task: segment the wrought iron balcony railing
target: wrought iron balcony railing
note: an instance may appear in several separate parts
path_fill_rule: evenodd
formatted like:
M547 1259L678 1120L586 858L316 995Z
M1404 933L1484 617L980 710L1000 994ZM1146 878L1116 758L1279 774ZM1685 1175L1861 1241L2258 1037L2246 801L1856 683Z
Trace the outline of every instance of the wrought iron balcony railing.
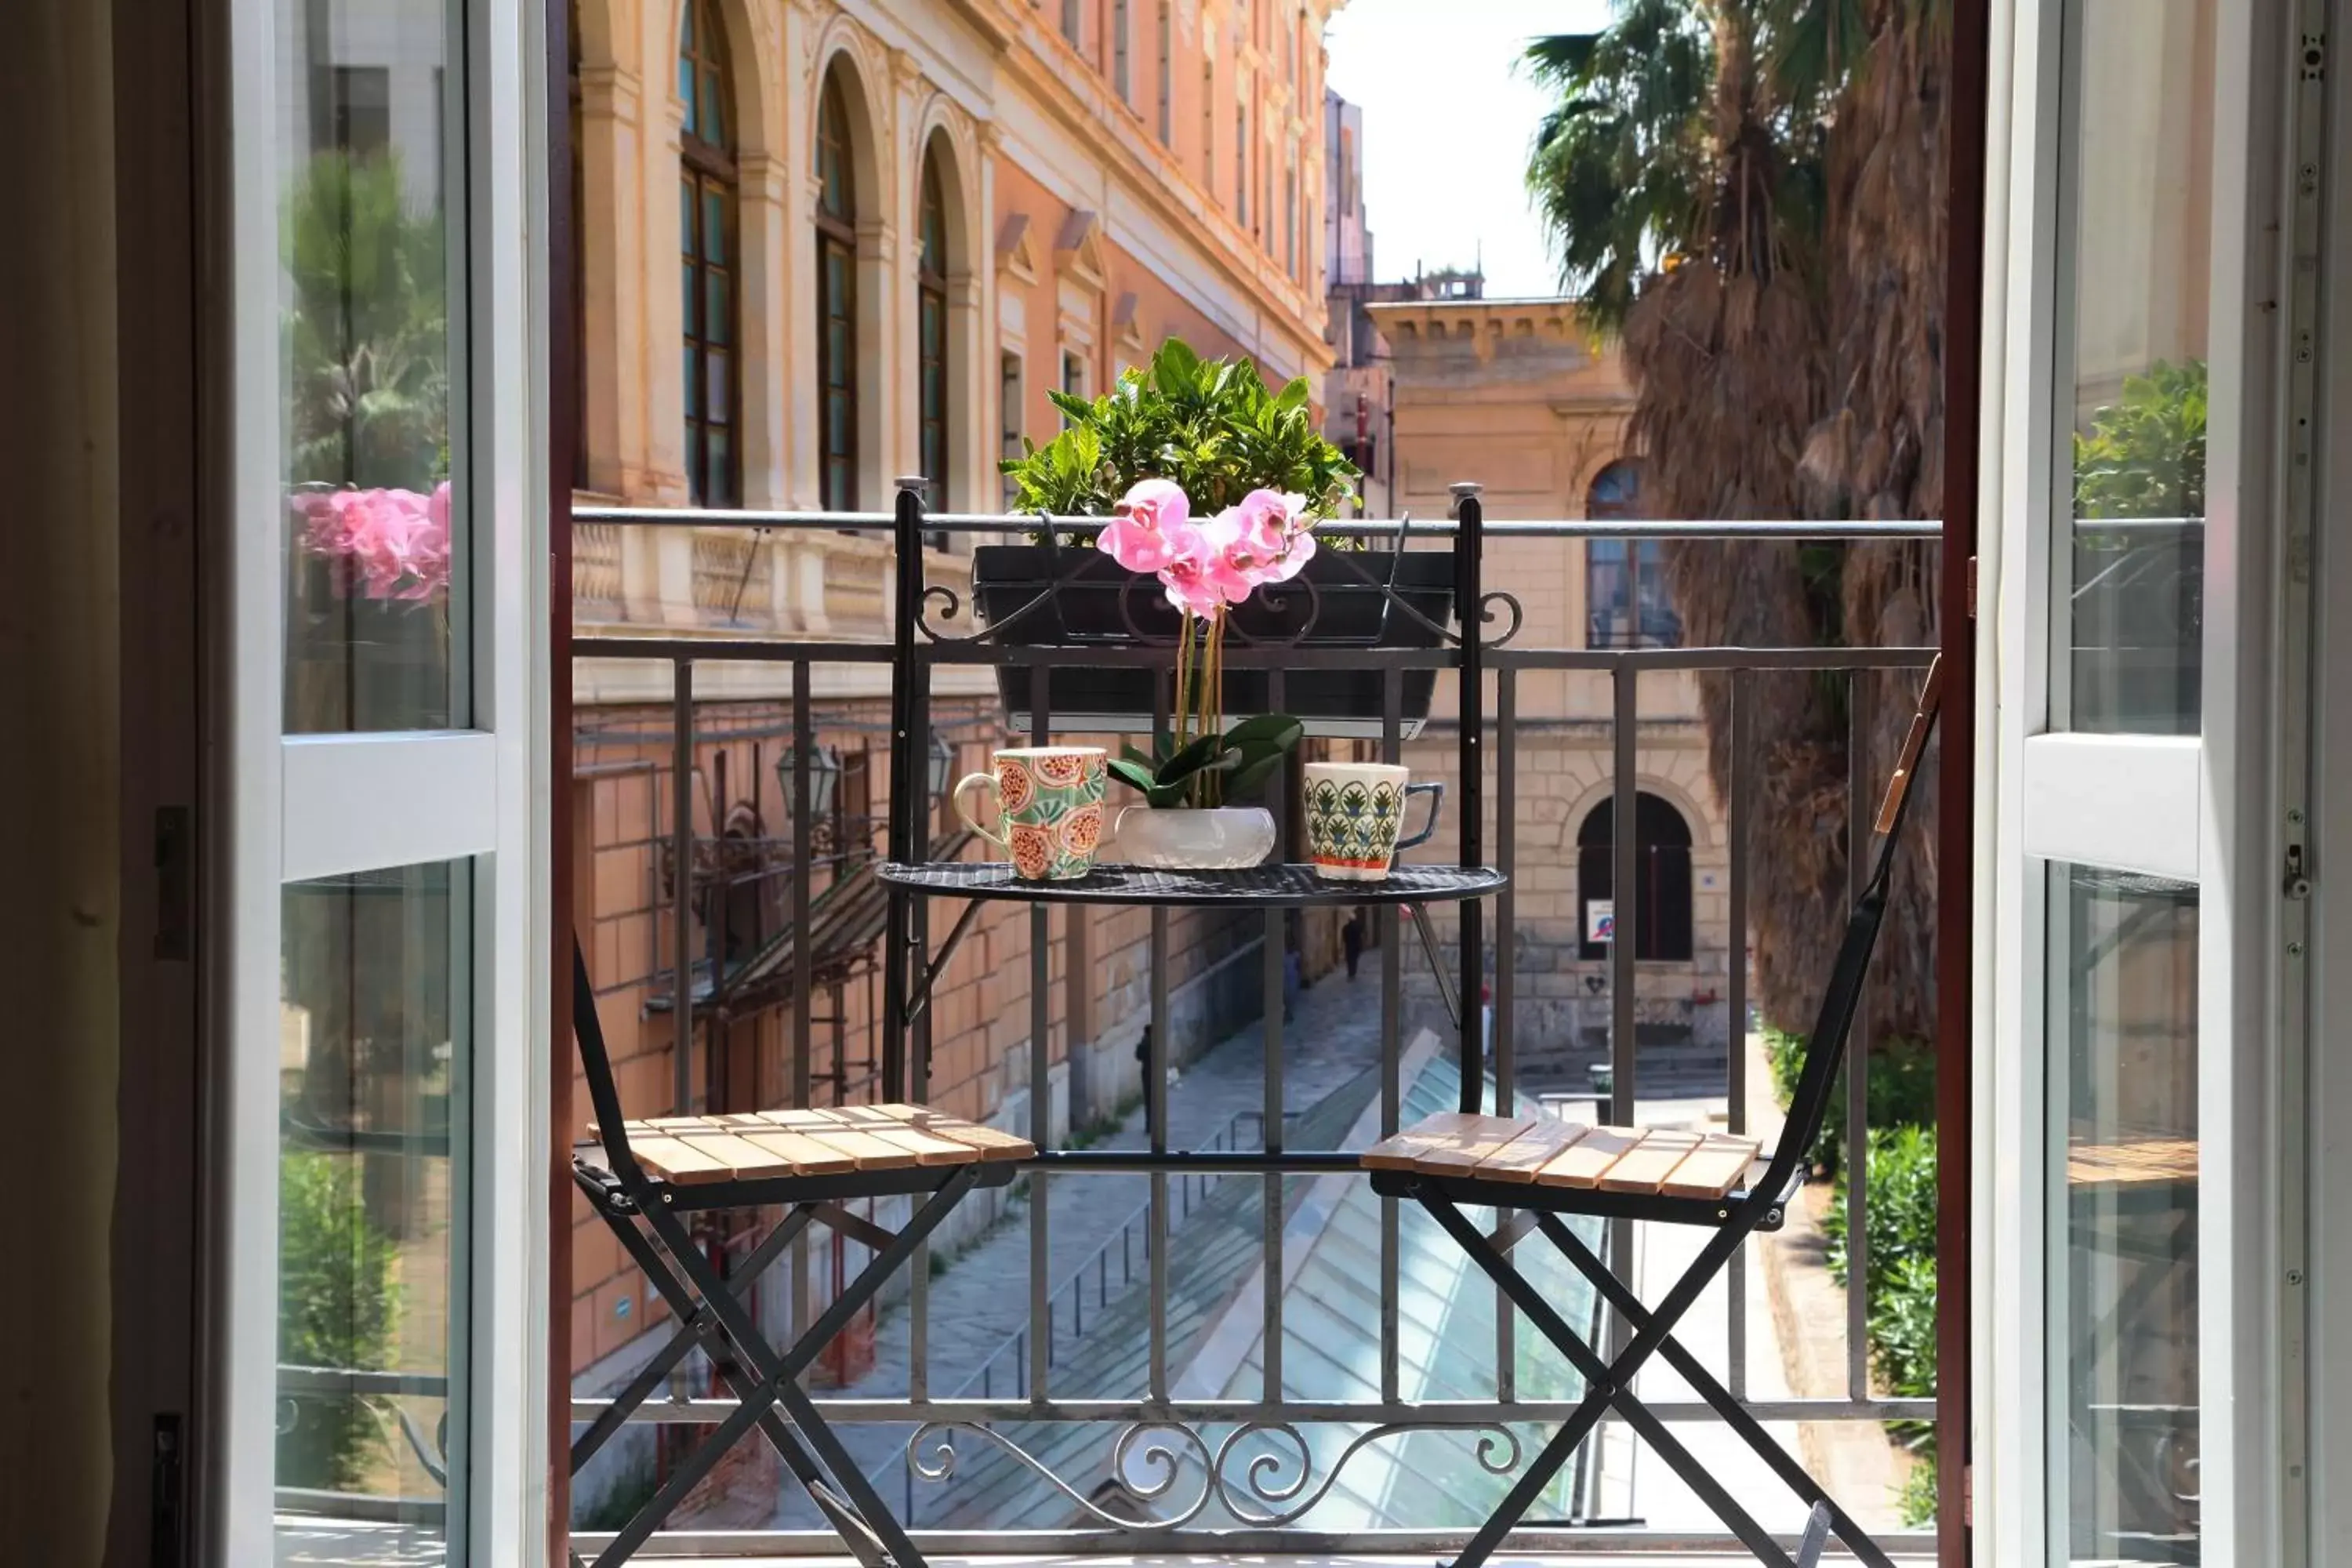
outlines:
M1452 929L1383 909L1364 921L1381 1005L1357 1077L1309 1104L1290 1103L1283 924L1247 916L1243 943L1262 943L1264 1034L1255 1142L1181 1139L1161 1125L1144 1148L1073 1147L1053 1114L1068 1070L1049 1048L1066 977L1048 973L1044 916L1012 916L1011 934L1027 933L1029 1039L1003 1062L1004 1110L1046 1152L1026 1179L1027 1200L961 1258L914 1268L887 1352L892 1391L854 1382L820 1397L829 1420L867 1432L921 1542L949 1552L1433 1551L1467 1533L1531 1448L1529 1435L1566 1415L1582 1389L1479 1283L1356 1176L1354 1149L1460 1097L1444 1057L1417 1047L1408 1020L1483 1004L1420 976ZM1581 747L1617 825L1642 821L1644 703L1671 702L1689 734L1695 683L1720 685L1731 761L1702 874L1717 973L1692 958L1677 972L1726 1021L1724 1053L1701 1097L1736 1133L1773 1117L1748 1091L1750 900L1768 737L1757 732L1759 683L1786 679L1835 682L1860 731L1869 674L1926 669L1932 647L1591 647L1568 605L1518 604L1511 582L1487 603L1494 864L1512 879L1494 900L1489 1103L1505 1113L1548 1092L1589 1094L1584 1061L1606 1063L1610 1119L1632 1123L1664 1093L1692 1092L1688 1054L1668 1082L1654 1026L1662 967L1622 942L1589 959L1575 830L1545 748ZM688 779L712 721L695 675L714 666L761 665L789 700L773 742L807 757L827 725L820 672L888 663L883 638L752 638L701 630L578 638L575 658L669 664L667 767ZM1717 1369L1765 1422L1928 1423L1935 1402L1874 1389L1867 1352L1871 1183L1854 1157L1841 1198L1850 1240L1843 1387L1832 1394L1764 1397L1755 1369L1747 1258L1733 1263ZM1607 1426L1528 1545L1695 1549L1727 1543L1708 1520L1616 1518L1605 1478L1624 1435ZM1631 521L1487 521L1490 542L1617 539L1934 542L1937 525ZM940 1280L1025 1229L1028 1258L1003 1305L1015 1327L951 1365L933 1311ZM575 518L603 529L887 530L892 514L579 508ZM664 942L676 973L697 964L696 823L674 805L659 829L672 846ZM816 977L803 947L782 1004L783 1103L809 1103L817 1085ZM1109 1182L1141 1178L1149 1198L1116 1233L1127 1290L1110 1288L1110 1253L1069 1254L1055 1233ZM831 1552L835 1542L780 1501L773 1528L695 1531L672 1545L703 1553ZM1351 655L1390 694L1370 743L1400 751L1396 693L1409 670L1444 668L1455 654L1444 647ZM686 1383L635 1412L635 1424L712 1426L734 1408ZM661 1016L681 1110L692 1108L699 1008ZM960 537L1087 527L1089 520L947 514L922 525ZM1861 1040L1849 1056L1846 1148L1866 1147L1871 1052ZM1641 893L1638 831L1607 841L1621 925ZM1448 538L1444 521L1327 524L1331 535L1391 542ZM779 1311L821 1304L825 1263L800 1244ZM926 654L940 668L992 666L1009 656L990 643L941 637ZM791 859L805 859L817 826L805 792L786 802ZM1028 647L1011 657L1036 671L1107 658L1100 651ZM1854 747L1846 832L1867 834L1872 789ZM1630 1222L1594 1223L1615 1267L1639 1268ZM806 931L817 888L791 878L785 922ZM1298 649L1228 648L1234 668L1277 668ZM1083 1326L1063 1312L1061 1290L1087 1268ZM1164 973L1171 917L1152 914L1149 952ZM1706 1416L1703 1404L1661 1399L1653 1407L1666 1419ZM1188 1212L1172 1194L1208 1175L1257 1177L1196 1190ZM1565 1277L1554 1282L1573 1310L1601 1310ZM961 616L966 595L933 587L935 605ZM574 1418L593 1422L609 1402L583 1393ZM1549 707L1571 689L1591 699L1575 713ZM971 745L997 721L992 710L962 731ZM1916 1551L1927 1538L1895 1531L1881 1540Z

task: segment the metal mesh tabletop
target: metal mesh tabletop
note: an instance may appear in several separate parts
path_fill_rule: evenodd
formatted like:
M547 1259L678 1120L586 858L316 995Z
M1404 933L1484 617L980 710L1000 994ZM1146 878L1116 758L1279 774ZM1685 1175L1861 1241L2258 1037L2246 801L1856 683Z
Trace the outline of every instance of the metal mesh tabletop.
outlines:
M937 862L921 864L884 863L877 873L882 882L942 896L1039 901L1202 906L1242 905L1286 907L1456 901L1494 894L1506 886L1508 878L1494 868L1400 865L1381 882L1325 880L1309 865L1291 864L1215 871L1160 870L1118 865L1097 866L1086 878L1059 881L1023 881L1008 862Z

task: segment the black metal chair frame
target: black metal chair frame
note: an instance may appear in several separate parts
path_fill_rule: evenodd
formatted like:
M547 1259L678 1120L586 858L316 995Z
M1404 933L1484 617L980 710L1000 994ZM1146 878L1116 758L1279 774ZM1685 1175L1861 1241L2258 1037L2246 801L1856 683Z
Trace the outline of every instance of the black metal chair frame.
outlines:
M1377 1193L1420 1203L1577 1371L1587 1385L1583 1397L1454 1562L1452 1568L1480 1568L1608 1411L1614 1410L1763 1563L1777 1568L1808 1568L1818 1556L1824 1520L1853 1553L1874 1568L1893 1568L1886 1554L1673 1334L1675 1327L1752 1233L1780 1229L1822 1129L1884 917L1893 865L1910 797L1909 784L1935 724L1941 671L1933 666L1877 824L1880 841L1872 875L1856 900L1811 1034L1782 1134L1761 1181L1716 1200L1622 1194L1383 1169L1370 1173ZM1654 1355L1662 1359L1814 1510L1800 1556L1794 1557L1747 1511L1632 1390L1633 1376ZM1710 1227L1716 1233L1654 1308L1646 1306L1560 1218L1561 1214L1616 1217ZM1512 1264L1508 1251L1531 1230L1540 1232L1621 1316L1633 1336L1613 1360L1606 1359L1580 1335ZM1466 1206L1521 1212L1533 1221L1490 1236L1461 1211Z
M573 1179L673 1311L677 1331L572 1446L571 1470L576 1475L692 1351L700 1348L739 1404L680 1464L596 1559L596 1568L615 1568L633 1554L736 1443L756 1426L863 1568L924 1568L924 1560L800 1384L799 1376L917 1250L957 1203L975 1188L1011 1182L1021 1162L995 1161L814 1176L792 1176L677 1184L647 1174L630 1148L585 959L574 943L574 1025L596 1119L603 1164L585 1152L574 1152ZM826 1225L877 1253L847 1287L780 1352L747 1310L750 1287L813 1223ZM692 1212L782 1205L787 1214L730 1279L706 1256L680 1215ZM911 1216L896 1233L846 1210L844 1202L899 1194L917 1199Z

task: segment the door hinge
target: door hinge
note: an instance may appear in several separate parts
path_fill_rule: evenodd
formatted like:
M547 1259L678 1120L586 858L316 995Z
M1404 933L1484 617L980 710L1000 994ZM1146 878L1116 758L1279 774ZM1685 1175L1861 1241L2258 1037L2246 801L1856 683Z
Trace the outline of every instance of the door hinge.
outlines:
M1965 570L1965 590L1967 615L1971 621L1977 619L1979 613L1979 558L1973 555L1967 559Z
M156 879L156 910L152 954L158 960L184 961L192 959L194 890L191 812L185 805L159 806L154 816L153 862Z
M183 1418L179 1412L162 1412L155 1415L151 1454L151 1516L150 1557L152 1568L179 1568L184 1562L184 1458L183 1450Z
M2308 898L2312 890L2312 884L2306 869L2304 847L2298 844L2289 844L2285 849L2283 893L2286 899L2299 900Z

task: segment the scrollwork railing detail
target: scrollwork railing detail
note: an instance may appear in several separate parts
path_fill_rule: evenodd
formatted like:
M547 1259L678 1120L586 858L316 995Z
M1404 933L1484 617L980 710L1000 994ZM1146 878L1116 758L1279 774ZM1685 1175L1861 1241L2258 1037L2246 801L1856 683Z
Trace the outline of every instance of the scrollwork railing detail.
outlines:
M1524 1451L1518 1436L1502 1423L1385 1423L1369 1427L1349 1439L1317 1482L1314 1452L1296 1423L1261 1420L1236 1426L1214 1445L1190 1424L1170 1420L1135 1423L1123 1429L1109 1453L1109 1473L1139 1504L1155 1504L1177 1489L1187 1458L1198 1462L1204 1479L1199 1493L1171 1515L1131 1518L1106 1508L1003 1433L973 1421L935 1421L919 1427L908 1441L905 1460L914 1476L935 1484L952 1480L957 1467L956 1433L983 1436L1089 1516L1113 1530L1172 1531L1192 1522L1213 1502L1244 1528L1274 1529L1294 1524L1324 1500L1357 1454L1377 1443L1418 1432L1439 1431L1475 1435L1475 1460L1488 1475L1504 1476L1519 1468ZM1251 1452L1252 1440L1278 1438L1290 1451L1262 1447ZM1150 1472L1140 1476L1131 1468L1139 1463Z
M1190 1426L1179 1422L1140 1422L1126 1427L1112 1447L1110 1471L1139 1502L1151 1504L1169 1495L1181 1478L1183 1462L1175 1447L1164 1442L1147 1443L1138 1454L1135 1445L1149 1433L1171 1433L1196 1456L1205 1479L1199 1495L1173 1518L1129 1519L1112 1512L1071 1485L1014 1441L989 1426L964 1421L929 1422L909 1436L906 1462L917 1478L940 1484L953 1478L958 1459L952 1436L960 1431L984 1437L1087 1514L1114 1529L1139 1531L1178 1530L1199 1516L1215 1493L1213 1482L1215 1459L1204 1439ZM1139 1482L1129 1473L1129 1460L1138 1459L1159 1473ZM920 1451L928 1443L931 1450L928 1458Z

